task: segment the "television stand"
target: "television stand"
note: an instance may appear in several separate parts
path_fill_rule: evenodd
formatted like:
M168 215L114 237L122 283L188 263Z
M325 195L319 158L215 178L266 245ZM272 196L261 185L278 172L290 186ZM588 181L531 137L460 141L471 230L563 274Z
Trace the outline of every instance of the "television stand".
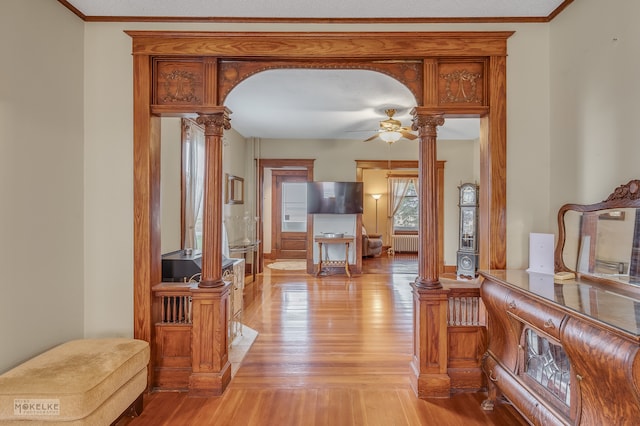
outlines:
M354 238L355 237L347 235L343 237L335 237L315 236L314 241L318 244L319 250L319 259L316 273L316 277L320 275L324 268L338 267L339 268L344 267L345 272L348 277L351 278L351 274L349 268L349 247ZM345 258L342 260L323 260L323 244L345 244Z

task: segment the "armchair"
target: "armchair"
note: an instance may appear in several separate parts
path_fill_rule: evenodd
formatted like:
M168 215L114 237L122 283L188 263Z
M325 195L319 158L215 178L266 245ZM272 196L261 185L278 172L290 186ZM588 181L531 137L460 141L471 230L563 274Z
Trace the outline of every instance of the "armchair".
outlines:
M368 234L363 226L362 231L362 257L376 257L381 255L382 251L383 242L380 234Z

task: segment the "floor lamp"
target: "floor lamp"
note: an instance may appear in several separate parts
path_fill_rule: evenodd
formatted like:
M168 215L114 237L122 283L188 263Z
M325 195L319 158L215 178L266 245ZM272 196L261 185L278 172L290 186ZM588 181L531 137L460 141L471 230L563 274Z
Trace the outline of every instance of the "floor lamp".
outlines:
M381 197L383 195L379 194L371 194L372 197L375 201L375 232L378 233L378 201Z

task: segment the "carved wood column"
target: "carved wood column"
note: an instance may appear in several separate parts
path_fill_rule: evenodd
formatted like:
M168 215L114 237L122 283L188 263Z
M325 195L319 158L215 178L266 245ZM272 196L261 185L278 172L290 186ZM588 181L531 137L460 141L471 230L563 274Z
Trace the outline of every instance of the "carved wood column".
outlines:
M230 129L229 111L224 107L207 108L208 113L200 113L196 121L205 127L205 160L203 210L203 229L201 279L197 288L192 290L193 316L191 351L192 371L189 384L190 393L197 395L220 395L226 389L231 377L231 369L228 357L228 349L229 295L230 283L225 283L222 279L222 194L223 190L222 137L225 129Z
M419 225L418 276L412 285L414 298L414 352L412 367L415 375L412 379L412 385L418 397L450 397L451 381L447 373L448 349L447 320L448 290L443 290L439 278L438 192L437 169L437 132L436 127L444 124L444 115L424 107L417 107L412 110L413 120L413 129L419 132Z
M222 193L223 189L222 164L223 151L222 146L222 138L224 130L230 129L229 110L224 107L214 107L213 112L199 115L196 121L205 127L205 162L203 208L203 231L201 279L198 287L207 288L220 287L224 285L222 278Z
M418 276L415 282L416 287L427 289L438 289L443 287L439 281L438 255L438 196L436 148L437 136L437 131L436 127L444 124L443 114L435 113L423 107L417 107L412 110L413 120L412 129L418 131L419 137L419 223Z

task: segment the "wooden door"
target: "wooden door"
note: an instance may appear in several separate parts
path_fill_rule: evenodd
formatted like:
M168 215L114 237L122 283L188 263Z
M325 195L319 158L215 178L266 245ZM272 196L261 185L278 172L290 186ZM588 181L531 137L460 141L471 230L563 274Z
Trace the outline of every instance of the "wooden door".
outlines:
M306 194L307 170L273 170L273 211L272 240L274 244L274 251L276 259L307 259L307 227Z

